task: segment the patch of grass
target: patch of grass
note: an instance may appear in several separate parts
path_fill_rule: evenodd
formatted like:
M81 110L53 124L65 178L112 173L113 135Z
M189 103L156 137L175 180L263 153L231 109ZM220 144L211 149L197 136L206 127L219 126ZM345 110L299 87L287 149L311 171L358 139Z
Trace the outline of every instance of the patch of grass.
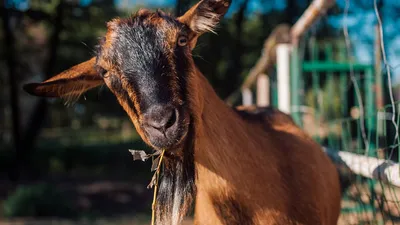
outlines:
M146 177L150 176L148 165L144 166L142 162L133 162L132 157L128 149L140 149L151 150L139 139L127 142L106 144L102 143L97 144L75 145L67 146L51 142L47 142L43 141L34 149L29 157L31 166L29 168L33 174L47 175L68 174L74 173L85 174L89 173L94 175L99 174L103 175L112 174L118 171L119 175L126 171L127 174L132 174L132 169L135 170L135 176L140 176L143 172ZM2 149L0 152L0 165L1 171L7 171L12 164L15 152L11 149Z
M3 204L3 211L5 217L44 217L48 216L67 217L72 217L77 215L77 213L74 209L73 205L66 196L53 186L48 184L36 184L34 185L24 186L20 186L16 191L5 200Z

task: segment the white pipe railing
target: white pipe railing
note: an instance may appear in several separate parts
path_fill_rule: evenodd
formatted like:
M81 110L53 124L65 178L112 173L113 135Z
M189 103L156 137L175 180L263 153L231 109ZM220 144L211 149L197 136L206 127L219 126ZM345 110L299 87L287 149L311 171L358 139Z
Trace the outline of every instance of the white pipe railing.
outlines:
M351 173L365 177L373 179L399 187L400 187L400 168L399 164L389 160L379 159L374 157L370 157L366 156L343 151L336 151L328 148L324 148L324 150L330 157L339 169L340 168L346 167L348 171L344 171L347 173Z

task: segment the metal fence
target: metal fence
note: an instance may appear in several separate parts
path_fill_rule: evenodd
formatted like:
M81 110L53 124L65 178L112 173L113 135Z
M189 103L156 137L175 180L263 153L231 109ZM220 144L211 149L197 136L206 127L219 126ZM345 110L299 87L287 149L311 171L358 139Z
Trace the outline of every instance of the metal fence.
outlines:
M360 167L357 171L358 175L349 177L351 183L343 197L342 208L342 214L340 224L400 224L400 189L390 184L384 179L369 179L375 177L374 172L387 165L400 162L399 150L400 150L398 131L400 103L383 105L378 96L385 96L382 90L386 90L390 87L384 86L382 80L385 75L375 70L374 65L362 64L352 61L346 61L346 49L342 43L332 42L317 42L312 38L301 48L292 47L290 60L289 91L290 113L296 122L318 142L322 145L334 151L355 153L360 156L370 156L362 163L352 160ZM280 106L279 77L271 75L271 105L285 109L285 107ZM371 165L377 162L370 159L381 159L377 165ZM372 167L374 171L369 171Z

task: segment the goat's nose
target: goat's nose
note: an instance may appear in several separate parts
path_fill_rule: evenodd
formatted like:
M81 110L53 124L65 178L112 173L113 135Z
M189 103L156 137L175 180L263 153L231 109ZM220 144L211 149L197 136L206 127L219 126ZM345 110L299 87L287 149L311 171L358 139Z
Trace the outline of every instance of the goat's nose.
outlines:
M174 107L162 105L156 105L151 107L147 110L146 111L143 116L143 123L147 126L155 129L163 133L169 128L175 124L177 120L178 112Z

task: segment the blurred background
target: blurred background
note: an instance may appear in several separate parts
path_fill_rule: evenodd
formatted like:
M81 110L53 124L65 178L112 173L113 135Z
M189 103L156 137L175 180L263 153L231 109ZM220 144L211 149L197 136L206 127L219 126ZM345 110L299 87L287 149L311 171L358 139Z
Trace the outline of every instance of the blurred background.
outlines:
M148 224L151 213L152 190L145 189L151 178L150 164L141 162L133 162L128 149L148 149L137 135L134 127L112 94L104 87L89 91L76 102L71 103L56 99L43 99L30 96L21 90L24 83L41 81L93 56L98 39L105 34L105 23L116 16L127 16L141 8L161 9L175 15L183 14L197 0L1 0L0 11L0 224ZM221 98L225 99L237 90L261 55L265 40L274 28L283 23L294 25L312 0L233 0L232 6L218 29L218 35L206 34L201 37L194 53L194 58L201 71L205 74ZM343 62L353 62L358 65L374 65L376 61L375 47L377 19L374 10L378 9L382 16L384 34L383 38L387 59L391 69L391 83L384 82L381 107L390 102L389 89L393 90L395 100L400 98L400 2L396 0L377 0L377 8L371 0L338 0L328 13L313 25L301 44L305 52L314 43L313 50L318 43L328 43L335 47L330 50L335 57L347 50L342 58ZM343 98L349 102L345 115L351 117L351 107L355 104L354 95L345 96L337 94L341 86L351 90L350 77L347 83L335 78L318 81L304 78L304 86L311 86L301 90L302 104L318 110L318 117L302 117L302 123L318 121L319 128L308 125L303 126L312 134L322 135L321 142L329 145L331 139L317 131L320 127L329 127L325 121L342 117ZM348 29L348 39L353 48L346 48L343 25ZM277 83L271 78L272 93ZM233 105L241 104L238 99L233 99ZM303 73L310 73L318 69L312 68ZM344 135L345 129L341 129L339 137ZM313 94L317 86L319 96ZM392 154L389 159L398 161ZM306 58L313 54L304 53Z

